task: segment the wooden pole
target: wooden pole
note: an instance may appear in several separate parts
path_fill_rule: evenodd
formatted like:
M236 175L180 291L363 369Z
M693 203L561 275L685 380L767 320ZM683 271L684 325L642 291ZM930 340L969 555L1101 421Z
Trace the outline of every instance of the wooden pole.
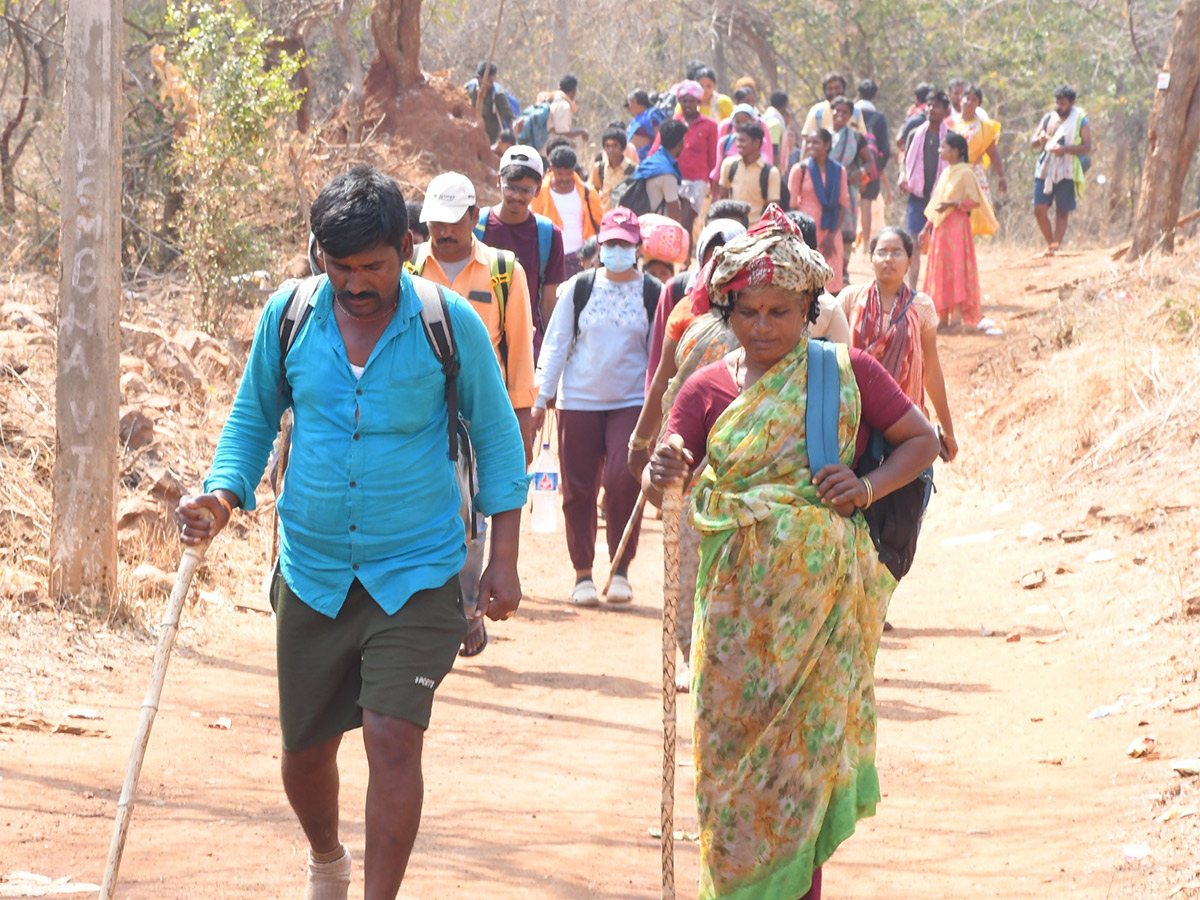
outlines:
M162 619L149 685L142 705L140 722L133 745L117 807L116 819L99 900L111 900L114 894L122 855L131 819L138 780L159 703L184 601L194 574L203 560L208 544L204 543L184 550L174 586Z
M635 526L643 516L646 500L644 493L640 491L634 508L621 536L617 549L613 557L613 561L602 593L607 594L612 584L613 577L630 539Z
M56 413L56 450L53 475L53 505L50 547L50 589L53 596L90 596L94 603L114 599L117 586L116 495L119 437L121 114L121 0L74 0L68 5L65 40L66 80L62 174L61 273L57 346Z
M498 8L496 24L484 71L485 76L489 74L493 61L501 29L505 0L500 0ZM476 111L477 115L482 116L484 93L481 82L478 82L477 91ZM496 101L495 87L493 82L493 105Z
M662 900L675 900L674 857L674 825L673 820L676 759L676 703L675 660L677 643L676 624L680 584L680 526L682 510L682 482L665 486L663 493L664 560L664 594L662 631L663 674L663 759L661 809ZM682 451L682 439L677 435L671 435L668 444Z

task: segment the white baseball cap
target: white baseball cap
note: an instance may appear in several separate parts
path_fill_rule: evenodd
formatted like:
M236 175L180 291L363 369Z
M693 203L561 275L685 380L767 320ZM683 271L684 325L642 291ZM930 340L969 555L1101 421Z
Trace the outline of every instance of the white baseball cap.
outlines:
M460 221L468 209L476 204L476 194L472 182L464 175L454 172L438 174L430 183L425 194L419 222L456 223Z
M506 150L502 157L500 165L500 171L511 165L523 166L532 169L537 172L539 178L545 174L541 156L534 147L523 145L513 145Z

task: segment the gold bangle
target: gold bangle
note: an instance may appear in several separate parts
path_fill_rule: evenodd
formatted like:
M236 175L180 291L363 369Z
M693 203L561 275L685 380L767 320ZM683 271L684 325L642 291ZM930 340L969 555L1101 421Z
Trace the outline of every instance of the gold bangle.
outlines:
M222 497L214 493L214 496L218 501L227 511L227 523L231 520L233 509L230 503Z
M861 480L866 490L867 497L865 503L860 508L865 510L870 507L873 502L873 487L868 477L864 476L859 480Z
M639 438L635 433L630 436L628 444L628 449L634 452L638 452L649 448L653 442L653 438Z

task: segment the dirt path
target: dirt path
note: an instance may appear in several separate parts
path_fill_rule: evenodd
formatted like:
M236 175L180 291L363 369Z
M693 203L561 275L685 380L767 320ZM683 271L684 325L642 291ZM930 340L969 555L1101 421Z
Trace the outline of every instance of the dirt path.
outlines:
M1031 280L1044 288L1094 270L1101 257L1074 257L1035 270L991 254L982 260L988 311L1007 328L1006 338L959 337L941 342L965 459L941 470L915 570L895 595L877 667L883 804L826 868L826 897L1127 898L1197 896L1198 815L1158 822L1155 817L1196 807L1200 789L1170 772L1168 758L1200 755L1195 620L1164 619L1163 584L1135 561L1163 550L1159 537L1090 521L1091 536L1075 544L1039 538L1087 524L1087 508L1045 502L1019 483L998 486L981 478L988 411L977 399L975 370L1008 341L1023 341L1022 321L1057 295L1022 290ZM658 843L646 830L657 823L661 742L659 594L661 583L660 523L649 520L631 578L638 596L632 609L582 611L564 602L570 580L562 537L526 536L521 569L528 598L514 621L493 627L487 652L459 665L441 690L427 741L424 821L403 896L417 898L655 898L660 896ZM269 617L229 609L189 615L146 761L119 896L131 898L290 898L302 895L304 844L279 786L272 622ZM25 628L8 637L0 719L16 711L57 722L69 706L93 707L110 739L0 728L0 875L18 870L99 882L110 836L113 811L146 680L152 647L83 632ZM351 734L343 749L343 836L361 859L366 771L359 737ZM686 702L682 703L677 825L695 831ZM694 842L676 846L680 898L693 896L699 854ZM1156 734L1162 753L1145 761L1126 758L1128 742L1147 731ZM258 601L259 570L228 577L227 594ZM1016 580L1037 568L1052 576L1040 590L1022 590ZM1126 697L1118 715L1089 720L1089 711ZM1148 859L1126 862L1123 845L1149 845ZM1085 562L1097 549L1113 552L1112 562ZM1029 522L1039 522L1038 535L1020 537ZM228 716L229 730L207 727Z

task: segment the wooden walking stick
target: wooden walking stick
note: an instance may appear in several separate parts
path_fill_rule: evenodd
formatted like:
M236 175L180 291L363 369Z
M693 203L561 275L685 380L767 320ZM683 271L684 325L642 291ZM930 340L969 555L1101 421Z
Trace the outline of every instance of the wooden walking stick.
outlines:
M642 516L646 502L644 492L640 491L629 520L626 525L613 558L613 563L610 570L602 593L607 594L611 586L616 569L631 538L632 532Z
M175 583L163 615L148 689L142 704L141 717L117 806L117 813L99 900L111 900L114 894L118 872L131 818L137 784L163 687L167 667L173 647L183 604L193 577L204 558L208 546L208 542L186 548L181 559Z
M663 758L661 816L661 848L663 881L662 900L675 900L673 815L676 759L676 699L675 660L677 643L676 622L680 584L680 525L682 509L682 482L676 482L663 487L664 575L663 629L662 636L663 670ZM682 452L683 442L681 436L672 434L667 444Z

